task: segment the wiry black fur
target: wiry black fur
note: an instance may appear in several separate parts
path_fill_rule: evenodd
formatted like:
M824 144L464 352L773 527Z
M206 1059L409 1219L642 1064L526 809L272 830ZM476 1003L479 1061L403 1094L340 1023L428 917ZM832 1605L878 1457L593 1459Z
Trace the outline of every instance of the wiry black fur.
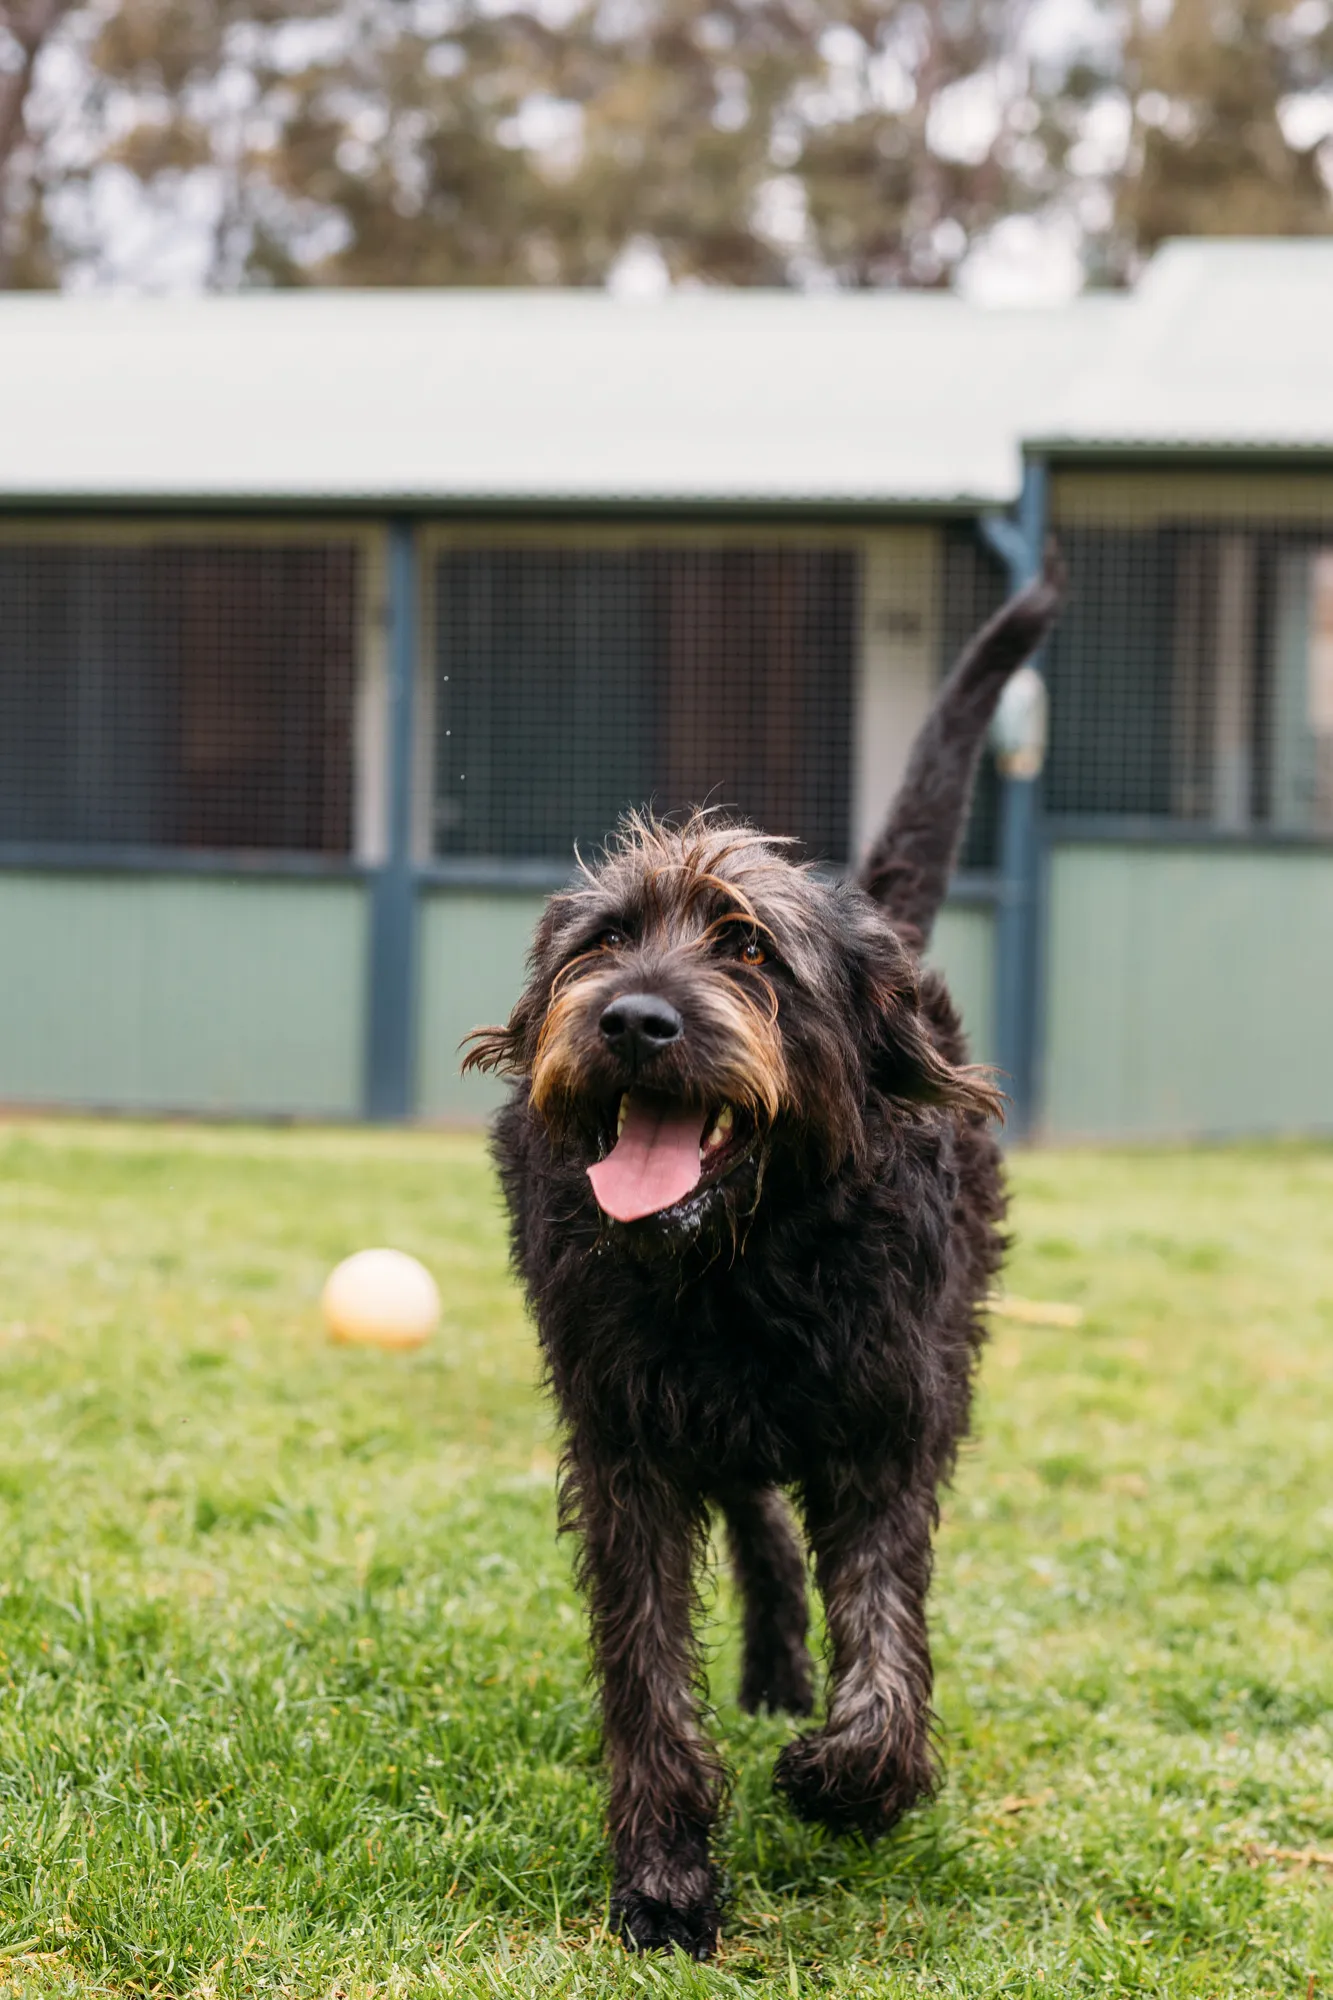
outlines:
M916 960L948 881L985 729L1007 676L1035 648L1055 614L1059 586L1049 573L991 621L945 685L914 749L902 790L858 886L824 882L755 831L700 814L681 829L632 818L579 888L552 899L535 938L529 983L506 1028L480 1032L470 1060L518 1078L494 1134L519 1271L529 1294L567 1435L561 1518L579 1540L610 1767L615 1919L629 1944L709 1955L718 1935L717 1885L708 1847L723 1780L696 1714L695 1590L713 1505L723 1510L746 1611L742 1701L807 1714L812 1703L802 1554L780 1492L792 1490L805 1524L830 1635L827 1719L786 1746L775 1779L798 1814L873 1837L934 1786L926 1615L937 1492L966 1428L983 1302L1001 1256L1004 1202L989 1080L967 1066L963 1032L942 980ZM654 1090L704 1111L722 1099L737 1105L736 1140L721 1169L676 1207L625 1226L608 1221L593 1198L586 1170L607 1148L621 1091ZM669 999L686 1023L681 1041L632 1065L597 1030L607 1002L638 991Z

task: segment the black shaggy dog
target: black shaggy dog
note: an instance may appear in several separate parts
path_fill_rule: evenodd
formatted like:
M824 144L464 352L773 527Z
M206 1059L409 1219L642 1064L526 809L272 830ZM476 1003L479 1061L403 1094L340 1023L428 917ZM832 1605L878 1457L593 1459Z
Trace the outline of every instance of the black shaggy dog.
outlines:
M989 1123L1000 1102L987 1076L968 1066L960 1023L941 979L918 961L947 886L986 729L1006 680L1037 646L1056 612L1059 586L1051 568L980 632L944 686L913 748L899 797L856 885L824 881L757 830L698 813L680 828L632 815L579 886L552 899L534 938L530 980L506 1027L478 1031L468 1062L518 1079L494 1136L521 1271L567 1432L561 1517L579 1536L610 1766L615 1919L628 1944L711 1954L719 1927L717 1881L708 1850L723 1777L698 1720L692 1614L711 1507L723 1514L744 1605L743 1705L808 1715L813 1706L803 1556L781 1489L795 1492L824 1602L831 1654L826 1720L782 1751L775 1781L799 1815L873 1837L934 1786L926 1610L938 1490L966 1428L983 1301L1003 1250L1000 1157Z

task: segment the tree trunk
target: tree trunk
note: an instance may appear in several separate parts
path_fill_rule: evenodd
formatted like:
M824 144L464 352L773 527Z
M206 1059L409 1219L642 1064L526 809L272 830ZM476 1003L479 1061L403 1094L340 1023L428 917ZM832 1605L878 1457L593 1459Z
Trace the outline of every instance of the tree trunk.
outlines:
M30 0L26 6L4 7L0 12L0 20L19 47L22 56L18 68L0 76L0 290L8 284L10 257L5 228L9 206L8 197L11 166L25 135L24 118L26 103L40 53L69 5L71 0Z

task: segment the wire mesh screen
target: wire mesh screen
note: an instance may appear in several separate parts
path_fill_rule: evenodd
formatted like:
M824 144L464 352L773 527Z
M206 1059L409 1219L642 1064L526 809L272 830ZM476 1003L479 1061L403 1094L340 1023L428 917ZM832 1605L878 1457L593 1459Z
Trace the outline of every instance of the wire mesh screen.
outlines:
M345 854L351 843L353 693L359 594L358 553L354 544L152 542L102 546L91 538L74 542L0 542L0 839L11 842L269 850Z
M972 636L1002 604L1008 594L1008 576L1002 564L983 544L971 523L948 525L943 532L941 556L940 678L947 674ZM986 754L979 765L970 819L960 855L960 867L970 871L994 869L999 859L1000 779L994 758Z
M710 801L740 810L771 832L797 836L812 854L836 862L848 857L852 717L859 609L858 556L844 548L592 548L495 546L448 550L435 565L436 852L443 856L568 860L576 841L587 851L603 839L626 807L650 804L663 813Z
M1234 831L1255 827L1333 835L1333 510L1326 519L1293 522L1253 516L1222 520L1180 517L1139 526L1072 520L1058 530L1072 581L1069 601L1050 649L1051 738L1044 793L1051 813L1179 820Z

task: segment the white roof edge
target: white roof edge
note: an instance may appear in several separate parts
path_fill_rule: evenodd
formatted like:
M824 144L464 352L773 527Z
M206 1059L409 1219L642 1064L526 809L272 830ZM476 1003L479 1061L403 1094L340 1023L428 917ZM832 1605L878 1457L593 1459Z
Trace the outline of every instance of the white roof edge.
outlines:
M224 297L0 294L0 369L26 386L0 428L0 505L7 509L272 508L288 511L685 512L952 514L1011 506L1019 496L1024 452L1090 457L1158 454L1323 456L1333 447L1333 239L1166 244L1132 295L1092 294L1054 307L986 308L952 294L830 294L710 290L631 302L597 291L424 290L254 292Z
M900 488L885 491L745 489L541 489L534 487L476 490L395 487L391 488L190 485L134 487L118 484L0 489L0 511L90 509L155 510L185 503L224 511L244 507L275 507L287 511L306 509L341 513L438 511L451 514L468 512L507 515L539 509L588 515L628 508L636 511L792 514L816 509L874 516L928 511L953 514L1006 508L1018 499L1022 480L1017 477L1007 485L963 491Z

